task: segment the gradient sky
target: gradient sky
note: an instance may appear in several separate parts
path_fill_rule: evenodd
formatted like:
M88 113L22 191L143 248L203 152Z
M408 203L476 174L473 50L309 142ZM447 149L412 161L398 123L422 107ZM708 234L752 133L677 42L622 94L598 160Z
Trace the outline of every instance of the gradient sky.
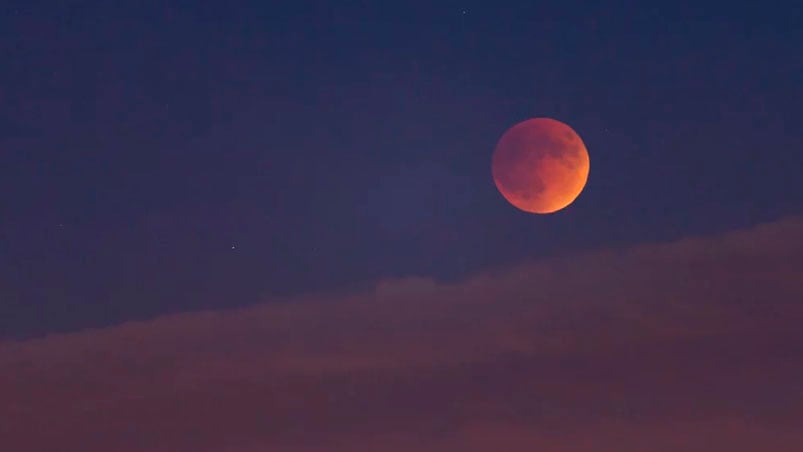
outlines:
M224 450L351 451L439 450L674 451L802 450L803 436L790 426L803 423L803 338L797 326L803 319L803 176L803 10L790 1L771 8L757 2L677 2L662 8L639 2L503 2L145 1L132 2L5 0L0 11L0 418L15 420L0 426L18 450L64 450L64 444L81 444L86 451ZM590 152L591 170L587 187L574 204L552 216L529 215L512 207L497 193L490 175L491 151L503 132L518 121L546 115L575 128Z

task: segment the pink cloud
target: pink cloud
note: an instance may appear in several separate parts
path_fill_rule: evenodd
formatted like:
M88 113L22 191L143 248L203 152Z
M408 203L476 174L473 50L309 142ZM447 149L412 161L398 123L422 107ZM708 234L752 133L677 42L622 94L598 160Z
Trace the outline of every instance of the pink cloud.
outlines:
M555 258L481 274L451 286L424 279L380 281L374 291L345 295L315 294L240 310L190 313L101 329L0 344L0 444L13 451L77 450L88 451L282 451L510 450L600 451L683 450L801 450L803 441L795 426L803 422L803 276L803 218L792 218L722 235Z

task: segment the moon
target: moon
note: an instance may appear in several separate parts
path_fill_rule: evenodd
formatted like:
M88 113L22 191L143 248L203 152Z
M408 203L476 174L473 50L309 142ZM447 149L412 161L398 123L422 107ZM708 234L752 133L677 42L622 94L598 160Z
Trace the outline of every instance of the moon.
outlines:
M516 124L504 133L494 149L492 160L492 174L496 187L505 199L520 210L530 213L545 214L556 212L568 206L579 196L586 184L589 175L590 163L588 152L580 136L569 125L550 118L534 118Z

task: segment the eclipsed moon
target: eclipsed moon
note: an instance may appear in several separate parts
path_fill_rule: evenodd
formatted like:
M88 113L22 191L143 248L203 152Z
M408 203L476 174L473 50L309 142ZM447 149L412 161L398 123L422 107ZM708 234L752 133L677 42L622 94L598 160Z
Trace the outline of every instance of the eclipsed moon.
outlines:
M548 118L535 118L518 123L505 132L495 147L492 159L492 173L495 184L501 194L514 206L526 212L543 214L555 212L568 206L579 196L587 181L590 165L589 156L585 145L577 133L569 126L559 121Z

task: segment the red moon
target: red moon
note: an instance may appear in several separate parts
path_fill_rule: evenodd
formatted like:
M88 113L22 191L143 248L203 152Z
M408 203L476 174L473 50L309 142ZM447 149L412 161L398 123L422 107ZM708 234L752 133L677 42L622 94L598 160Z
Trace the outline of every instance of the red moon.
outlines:
M535 118L518 123L505 132L495 147L492 159L492 175L499 192L514 206L526 212L542 214L555 212L568 206L579 196L587 181L590 165L589 156L585 145L577 133L569 126L559 121L548 118Z

